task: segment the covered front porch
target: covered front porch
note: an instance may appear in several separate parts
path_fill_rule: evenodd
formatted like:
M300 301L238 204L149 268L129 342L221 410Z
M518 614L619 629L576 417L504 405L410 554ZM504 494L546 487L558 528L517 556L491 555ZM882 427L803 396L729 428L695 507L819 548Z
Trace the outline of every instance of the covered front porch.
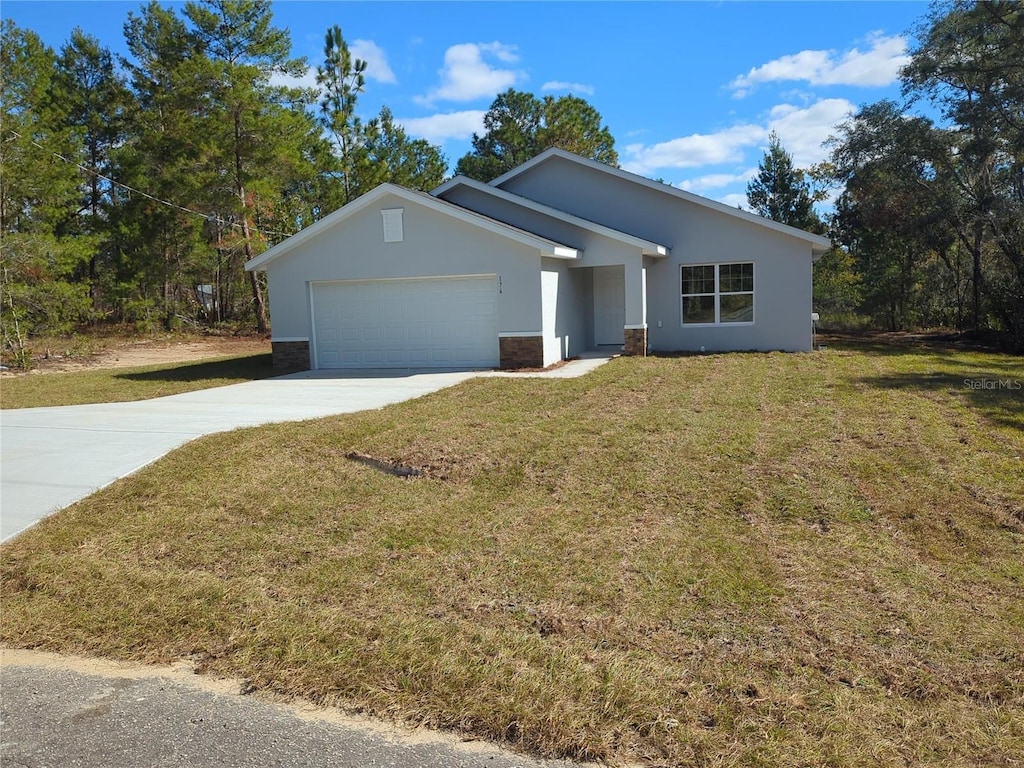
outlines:
M588 265L584 263L573 264L568 271L571 280L576 283L577 295L582 298L581 307L584 324L584 345L587 350L617 350L627 355L642 356L647 355L647 270L644 256L640 253L617 264Z

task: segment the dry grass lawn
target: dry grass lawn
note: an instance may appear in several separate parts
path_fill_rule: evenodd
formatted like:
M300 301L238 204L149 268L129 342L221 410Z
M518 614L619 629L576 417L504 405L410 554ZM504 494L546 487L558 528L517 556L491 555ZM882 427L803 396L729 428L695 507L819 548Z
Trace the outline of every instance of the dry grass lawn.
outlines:
M424 398L375 412L233 432L202 439L40 524L2 549L2 641L13 646L159 662L191 656L206 673L245 677L253 687L496 740L535 754L661 765L1020 766L1024 747L1024 395L1024 359L937 347L864 344L809 354L743 354L616 360L580 380L476 379ZM421 469L420 477L399 478L345 457L353 452Z
M136 366L107 365L99 364L39 375L34 372L3 376L0 380L0 408L8 409L86 404L91 403L136 401L249 381L274 375L270 353L247 350L226 356L204 352L206 345L195 345L198 349L188 350L188 359ZM173 356L175 350L163 350Z

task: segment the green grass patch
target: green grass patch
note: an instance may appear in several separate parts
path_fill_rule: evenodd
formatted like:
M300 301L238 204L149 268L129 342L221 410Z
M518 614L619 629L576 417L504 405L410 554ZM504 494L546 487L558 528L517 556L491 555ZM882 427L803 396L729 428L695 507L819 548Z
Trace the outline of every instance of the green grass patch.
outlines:
M1024 401L1021 390L965 385L979 379L1024 381L1024 360L996 354L903 346L879 350L846 345L810 354L742 354L615 360L580 380L476 379L430 396L374 412L231 432L197 441L32 528L2 549L2 640L10 645L155 662L190 656L208 673L243 677L261 689L497 740L539 755L678 765L1012 765L1024 751ZM418 478L399 478L345 457L353 451L424 471Z
M257 354L240 356L217 357L194 362L152 365L132 368L108 368L82 371L5 377L0 384L0 407L9 409L94 403L135 401L265 378L273 375L271 354Z

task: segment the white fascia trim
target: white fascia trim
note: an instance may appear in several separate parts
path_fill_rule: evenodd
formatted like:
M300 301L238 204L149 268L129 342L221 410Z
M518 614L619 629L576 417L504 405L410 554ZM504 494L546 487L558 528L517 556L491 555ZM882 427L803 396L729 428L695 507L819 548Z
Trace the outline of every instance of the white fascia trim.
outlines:
M277 342L285 343L298 342L309 342L309 337L272 337L271 340L272 343Z
M416 192L391 183L384 183L295 234L244 264L247 271L253 271L265 268L266 264L284 255L308 240L320 234L375 203L384 196L391 194L415 204L421 205L496 234L538 249L545 256L570 259L580 258L578 250L536 235L463 208L428 194Z
M760 216L633 173L556 148L551 148L491 181L490 185L498 187L536 166L553 158L559 158L616 176L620 178L681 199L808 242L812 245L812 259L814 253L822 254L831 247L831 240Z
M544 334L540 331L533 331L529 332L498 332L498 338L523 337L542 337Z
M590 221L527 198L464 176L456 176L431 191L432 196L443 197L446 193L459 186L464 186L502 199L562 221L569 223L641 249L642 255L664 257L670 253L670 249L666 246L631 235L595 222Z
M647 323L642 323L640 324L630 324L624 325L624 330L645 330L649 327Z

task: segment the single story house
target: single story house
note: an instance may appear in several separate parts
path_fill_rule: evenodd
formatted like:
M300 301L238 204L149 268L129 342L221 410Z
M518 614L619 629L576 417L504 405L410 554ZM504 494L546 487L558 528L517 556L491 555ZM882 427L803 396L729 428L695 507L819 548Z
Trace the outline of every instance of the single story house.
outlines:
M542 367L595 348L612 347L634 356L656 351L810 350L811 346L812 263L831 245L827 239L559 149L550 149L487 184L457 176L428 194L385 183L246 263L246 269L267 271L274 365L281 370L349 368Z

